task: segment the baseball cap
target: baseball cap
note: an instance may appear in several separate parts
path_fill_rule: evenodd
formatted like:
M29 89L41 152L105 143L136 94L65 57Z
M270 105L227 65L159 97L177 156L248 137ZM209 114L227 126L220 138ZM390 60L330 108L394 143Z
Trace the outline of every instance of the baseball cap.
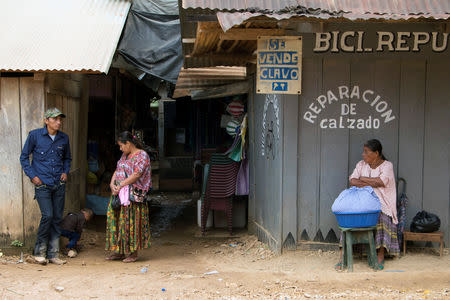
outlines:
M45 112L44 117L46 119L50 118L51 117L56 117L60 116L64 118L66 117L58 108L54 107L55 108L50 108Z

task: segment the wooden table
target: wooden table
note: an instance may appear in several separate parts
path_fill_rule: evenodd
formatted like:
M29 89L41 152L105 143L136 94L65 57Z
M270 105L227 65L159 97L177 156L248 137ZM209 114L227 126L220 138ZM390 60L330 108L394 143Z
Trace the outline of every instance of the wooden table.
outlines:
M413 241L440 242L440 256L444 255L443 254L443 232L422 233L410 232L407 231L403 232L403 253L405 256L406 252L406 243L408 240Z

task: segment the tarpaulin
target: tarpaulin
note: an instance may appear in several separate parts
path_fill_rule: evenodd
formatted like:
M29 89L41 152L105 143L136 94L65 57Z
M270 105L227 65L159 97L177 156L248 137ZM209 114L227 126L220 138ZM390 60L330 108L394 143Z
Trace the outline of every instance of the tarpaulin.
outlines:
M180 27L180 21L178 13L178 0L154 0L150 1L142 0L135 0L132 5L117 52L130 64L142 71L151 75L175 84L183 63Z

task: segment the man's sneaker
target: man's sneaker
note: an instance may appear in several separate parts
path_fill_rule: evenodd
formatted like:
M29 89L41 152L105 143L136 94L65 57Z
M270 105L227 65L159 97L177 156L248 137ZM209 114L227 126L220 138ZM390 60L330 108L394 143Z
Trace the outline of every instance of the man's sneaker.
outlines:
M62 265L66 263L66 261L58 258L50 258L49 261L51 263L59 265Z
M34 261L39 264L44 265L45 265L49 262L48 261L45 257L41 256L34 256Z

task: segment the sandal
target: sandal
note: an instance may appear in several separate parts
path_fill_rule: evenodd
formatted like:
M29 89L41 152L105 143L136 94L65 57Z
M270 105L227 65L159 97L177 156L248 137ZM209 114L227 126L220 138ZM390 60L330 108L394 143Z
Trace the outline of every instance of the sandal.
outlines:
M105 259L109 261L118 260L122 260L124 257L124 255L120 254L113 254L109 256L105 258Z
M381 263L377 263L379 262L377 260L375 267L374 265L374 270L376 271L380 271L384 269L384 258Z
M135 262L139 259L138 258L137 256L128 256L128 257L122 260L125 263L130 263Z
M343 262L338 262L334 267L336 271L343 271L344 269Z

